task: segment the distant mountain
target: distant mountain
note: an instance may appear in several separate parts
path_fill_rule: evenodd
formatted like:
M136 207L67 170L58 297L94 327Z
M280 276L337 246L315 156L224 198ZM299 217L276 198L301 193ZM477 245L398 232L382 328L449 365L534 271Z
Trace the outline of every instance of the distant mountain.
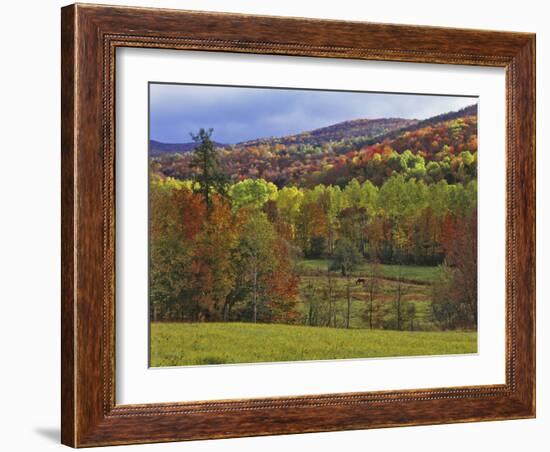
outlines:
M328 142L334 142L359 138L373 138L397 130L417 124L420 121L400 118L381 118L377 119L357 119L345 121L314 130L302 132L298 134L279 137L260 138L243 142L237 144L237 146L256 146L264 144L272 145L276 144L293 145L307 145L318 146Z
M318 184L345 186L350 179L355 178L360 181L369 180L379 186L389 177L395 174L401 174L423 180L428 183L444 179L449 183L461 182L466 183L476 177L477 141L477 104L455 111L422 120L395 118L369 119L356 119L301 133L282 137L261 138L231 145L216 144L220 149L220 160L223 170L235 181L251 178L262 178L274 183L280 188L289 185L312 187ZM192 157L190 152L196 143L166 144L151 141L152 169L161 177L172 177L183 180L192 177L194 171L189 164Z
M354 142L357 147L374 144L389 139L394 139L404 132L409 131L466 116L477 115L477 105L472 105L457 111L441 114L424 120L397 118L357 119L342 122L297 134L279 137L265 137L241 142L230 146L234 148L250 147L264 145L273 146L278 144L288 146L297 145L321 146L329 142L343 142L347 141ZM195 150L196 142L166 143L150 139L150 148L149 152L151 157L158 157L177 153L185 154ZM230 148L228 144L213 142L217 148Z
M282 144L287 146L292 145L304 145L319 146L328 142L335 142L360 138L370 140L388 133L408 127L413 127L420 121L400 118L381 118L379 119L358 119L341 122L325 127L288 136L259 138L238 143L233 147L241 147ZM196 142L174 143L165 143L150 139L150 156L155 157L177 153L184 154L192 151L196 146ZM225 148L230 147L226 144L214 142L215 147Z
M197 145L195 142L177 143L165 143L154 140L150 140L150 145L149 152L150 156L156 157L164 155L171 154L179 153L184 154L193 151ZM224 147L227 145L216 142L213 144L217 147Z

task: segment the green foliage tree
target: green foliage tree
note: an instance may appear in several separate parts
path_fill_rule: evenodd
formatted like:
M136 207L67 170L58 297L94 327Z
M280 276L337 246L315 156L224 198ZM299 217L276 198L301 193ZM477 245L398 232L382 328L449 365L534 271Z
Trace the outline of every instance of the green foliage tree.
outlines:
M261 299L265 285L264 277L272 270L272 254L273 244L276 238L275 231L272 225L263 212L253 212L246 221L242 229L239 247L245 263L249 276L252 298L251 302L252 306L252 320L255 324L258 320L258 312L264 305L265 299Z
M210 211L211 205L211 196L214 191L223 196L226 194L227 185L229 181L227 175L220 170L219 156L211 139L213 129L204 130L202 127L197 134L191 134L192 139L197 145L194 150L192 158L189 167L194 170L194 179L197 189L202 195L208 211Z
M283 218L288 229L289 234L289 238L293 240L296 236L296 230L304 195L304 191L296 187L285 187L278 191L276 201L277 207L281 218Z
M276 185L263 179L246 179L231 186L228 191L232 206L235 211L243 207L261 208L267 201L275 199L277 194L277 189Z
M362 207L349 207L344 209L338 214L339 226L339 236L345 238L354 244L358 252L364 255L366 251L367 232L368 214L366 208Z

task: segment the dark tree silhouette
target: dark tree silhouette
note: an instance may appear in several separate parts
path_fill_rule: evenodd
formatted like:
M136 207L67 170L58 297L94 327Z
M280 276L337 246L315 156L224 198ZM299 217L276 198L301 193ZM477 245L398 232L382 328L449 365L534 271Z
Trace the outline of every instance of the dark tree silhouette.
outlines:
M196 190L202 194L208 212L210 212L211 206L211 195L214 190L223 197L226 195L227 187L229 180L227 176L220 168L219 157L218 153L211 139L213 128L206 130L201 128L197 134L190 133L197 146L194 150L190 164L190 168L195 170L193 177L194 181L199 184Z

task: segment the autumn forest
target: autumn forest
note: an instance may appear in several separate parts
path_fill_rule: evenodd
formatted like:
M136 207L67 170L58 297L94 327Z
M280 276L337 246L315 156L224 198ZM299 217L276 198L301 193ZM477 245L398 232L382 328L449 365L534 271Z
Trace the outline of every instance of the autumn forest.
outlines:
M285 136L252 139L225 145L210 124L192 131L189 143L171 144L150 140L150 178L149 205L151 365L220 364L238 362L279 361L476 352L477 344L477 104L418 120L397 118L355 119Z

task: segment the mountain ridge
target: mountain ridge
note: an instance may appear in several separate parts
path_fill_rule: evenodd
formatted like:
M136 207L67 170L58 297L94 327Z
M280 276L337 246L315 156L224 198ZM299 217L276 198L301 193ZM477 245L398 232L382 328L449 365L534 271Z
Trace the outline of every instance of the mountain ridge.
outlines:
M388 177L399 174L431 182L446 179L448 183L461 182L465 183L476 178L477 144L477 104L422 120L401 121L398 117L384 120L348 121L297 135L259 140L223 147L219 150L221 168L235 182L249 178L253 179L262 178L280 187L291 185L312 187L318 184L345 186L348 181L355 178L360 181L369 180L379 187ZM160 177L171 177L182 180L191 178L193 173L190 163L192 156L190 152L151 156L151 169ZM374 127L365 128L365 123Z
M286 145L319 145L327 141L349 140L362 138L360 145L362 146L375 144L380 141L395 138L398 134L418 128L468 115L477 115L477 103L455 111L444 113L420 120L395 117L372 118L358 118L339 122L322 127L297 133L275 137L261 137L232 144L221 143L214 140L215 147L227 149L234 147L252 146L281 144ZM193 151L197 145L193 142L183 142L169 143L150 139L149 153L151 157L174 154L183 154Z
M417 124L420 121L415 119L395 118L376 118L372 119L364 118L360 118L338 122L327 126L305 131L295 134L285 135L277 137L261 137L232 144L225 144L214 141L215 146L221 148L226 148L246 146L256 146L264 144L272 144L276 143L285 144L311 144L312 140L316 145L326 141L355 138L361 136L365 136L365 132L369 132L369 136L373 138L388 132ZM191 152L196 146L196 142L186 142L168 143L150 139L150 156L157 156L166 154L183 153Z
M154 157L163 155L179 153L185 153L193 151L197 145L195 142L168 143L155 140L149 140L149 154ZM228 145L222 143L214 142L216 147L225 147Z

